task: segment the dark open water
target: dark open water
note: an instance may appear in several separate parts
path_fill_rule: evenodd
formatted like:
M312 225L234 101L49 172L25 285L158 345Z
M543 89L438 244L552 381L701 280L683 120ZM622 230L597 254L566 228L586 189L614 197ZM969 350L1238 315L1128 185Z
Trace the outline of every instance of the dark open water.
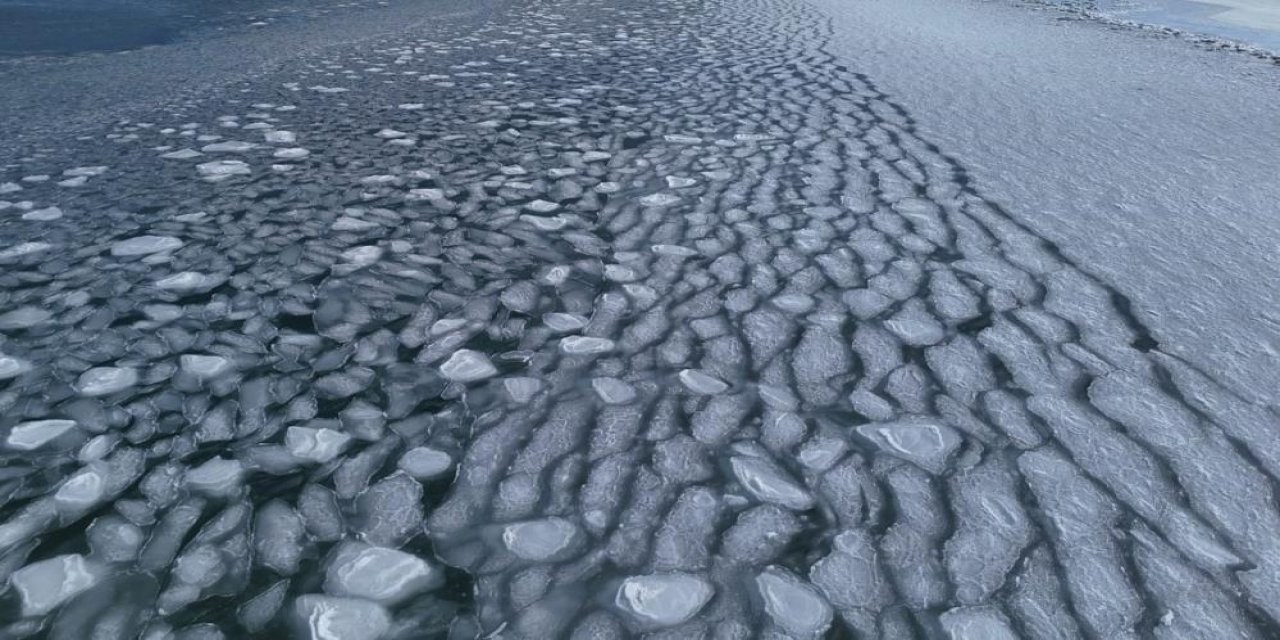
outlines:
M349 4L340 0L0 0L0 57L71 54L89 52L112 52L172 42L200 29L252 28L267 23L320 13Z

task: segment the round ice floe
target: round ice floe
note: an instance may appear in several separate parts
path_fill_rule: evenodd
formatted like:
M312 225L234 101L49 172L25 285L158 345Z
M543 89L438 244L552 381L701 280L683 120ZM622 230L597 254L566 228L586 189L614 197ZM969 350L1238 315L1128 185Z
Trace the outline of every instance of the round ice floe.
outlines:
M8 448L17 450L26 451L38 449L76 429L77 423L73 420L49 419L24 422L15 425L11 430L5 441Z
M138 374L135 369L124 367L97 367L89 370L80 375L75 386L81 395L93 397L113 394L132 387L138 383Z
M833 621L833 609L816 589L784 569L777 567L769 567L756 577L756 585L765 606L766 613L778 627L797 640L822 637Z
M386 605L393 605L416 594L441 586L444 581L443 573L426 561L411 554L396 550L371 546L363 543L348 542L339 549L327 570L324 586L326 592L334 596L361 598Z
M44 222L57 220L63 217L63 211L58 207L54 206L27 212L21 216L23 220L31 221Z
M201 379L209 379L218 377L228 372L233 368L230 361L220 356L195 354L183 354L179 359L180 370Z
M76 595L94 586L103 575L102 568L85 560L81 554L58 556L28 565L10 575L10 583L18 593L22 606L22 615L28 617L45 615Z
M678 375L681 382L690 392L701 395L716 395L728 390L729 384L703 371L692 369L684 369Z
M502 536L503 543L512 554L522 559L535 562L541 562L553 559L572 548L579 537L581 531L577 525L562 518L552 517L543 519L510 524L503 529Z
M574 355L583 355L605 353L613 350L616 344L611 340L603 338L582 336L571 336L563 338L560 342L560 348L563 353Z
M112 255L118 257L127 257L174 251L182 247L185 243L176 237L148 235L143 235L115 242L110 249Z
M391 627L391 616L384 607L376 603L361 599L332 597L308 593L295 599L293 614L300 628L304 630L306 640L367 640L381 638Z
M423 446L413 448L403 454L396 466L417 480L428 480L437 478L445 474L452 468L453 462L452 458L448 453L432 448Z
M44 324L52 318L53 314L45 309L29 306L24 306L0 315L0 331L7 331L29 329Z
M714 586L703 577L685 573L666 573L629 577L621 583L615 598L615 605L647 627L669 627L683 623L691 619L708 603L715 593Z
M451 356L440 368L441 374L447 379L458 382L473 382L495 376L498 372L487 356L479 352L466 349L460 349Z
M32 365L26 361L12 356L8 356L4 354L0 354L0 380L5 380L13 378L32 370Z
M307 460L323 464L328 462L340 455L352 438L341 432L325 428L315 428L292 426L287 429L285 437L285 447L291 454L300 459Z

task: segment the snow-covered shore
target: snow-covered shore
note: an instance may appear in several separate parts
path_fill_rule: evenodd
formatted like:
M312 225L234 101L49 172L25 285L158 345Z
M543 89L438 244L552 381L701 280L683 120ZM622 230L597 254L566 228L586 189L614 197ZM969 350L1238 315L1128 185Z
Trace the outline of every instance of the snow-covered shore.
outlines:
M1207 38L1259 49L1269 53L1280 54L1280 4L1269 0L1042 0L1048 4L1081 10L1107 21L1173 31L1199 38Z
M835 19L836 52L856 59L916 116L919 127L971 168L975 182L1012 212L1132 297L1136 313L1152 323L1159 338L1181 354L1233 382L1238 390L1274 403L1280 398L1280 272L1280 225L1275 218L1280 186L1273 167L1280 142L1280 68L1257 58L1207 50L1182 39L1120 29L1089 21L1062 21L1057 14L1009 4L958 0L900 0L892 3L811 0Z

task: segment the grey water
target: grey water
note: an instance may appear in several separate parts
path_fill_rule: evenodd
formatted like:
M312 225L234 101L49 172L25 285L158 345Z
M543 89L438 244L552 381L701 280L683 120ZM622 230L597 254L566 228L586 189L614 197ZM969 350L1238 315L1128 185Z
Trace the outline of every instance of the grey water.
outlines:
M278 0L267 2L253 0L0 0L0 57L39 55L63 55L96 52L113 52L169 43L188 36L194 31L259 26L274 20L338 3L332 1Z

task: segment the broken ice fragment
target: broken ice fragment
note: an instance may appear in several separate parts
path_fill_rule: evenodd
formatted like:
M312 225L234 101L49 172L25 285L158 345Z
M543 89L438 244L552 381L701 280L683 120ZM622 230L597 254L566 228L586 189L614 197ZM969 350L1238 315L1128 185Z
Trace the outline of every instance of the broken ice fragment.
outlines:
M206 145L200 150L205 153L242 153L254 149L257 145L249 142L241 141L225 141Z
M324 585L325 591L333 596L361 598L389 606L421 592L437 588L444 583L444 574L425 560L411 554L396 550L371 546L361 542L347 542L337 552L327 570Z
M296 141L296 134L290 131L282 130L275 130L273 131L269 131L264 134L265 141L269 143L279 143L288 144Z
M734 456L730 462L733 473L740 483L758 499L764 502L777 504L795 510L802 511L814 507L813 499L803 487L787 476L783 470L773 463L765 459L752 456Z
M53 245L42 242L28 242L15 245L0 251L0 260L10 260L52 249Z
M353 527L365 541L378 546L397 546L420 531L423 515L422 486L415 480L403 472L397 472L374 485L361 494L356 502L357 521Z
M564 353L578 355L604 353L613 350L615 345L612 340L602 338L581 336L572 336L564 338L560 341L560 348Z
M709 602L715 592L714 586L703 577L685 573L664 573L629 577L621 583L615 598L615 604L646 626L660 628L674 626L690 620Z
M21 216L23 220L42 222L54 221L63 217L63 211L58 207L54 206L27 212Z
M486 355L476 351L465 349L460 349L451 356L440 368L441 374L447 379L458 382L473 382L485 379L495 375L499 372Z
M579 330L586 326L588 320L583 316L565 313L553 312L542 315L542 318L545 325L554 331L561 332L570 332Z
M543 387L543 382L535 378L523 377L513 377L503 381L506 391L516 403L521 404L529 402L536 393Z
M680 198L676 195L663 192L659 192L645 196L640 199L640 205L648 207L664 207L672 205L680 201Z
M292 160L301 159L311 156L311 151L297 146L292 148L284 148L276 150L273 154L273 157L280 159Z
M72 420L49 419L25 422L15 425L10 432L6 440L8 448L25 451L38 449L66 434L77 427L77 423Z
M179 366L180 370L201 379L210 379L218 377L231 370L232 366L231 361L219 356L195 354L185 354L179 357Z
M632 402L637 396L634 387L626 382L617 378L609 377L600 377L592 379L592 387L600 398L607 404L626 404Z
M186 485L195 492L217 497L223 497L231 494L239 487L243 471L243 466L237 459L213 458L199 466L188 470L185 476Z
M155 284L158 288L171 291L186 292L194 292L211 289L218 286L227 279L223 276L187 271L175 274L158 280Z
M5 380L19 376L29 371L33 368L31 364L24 360L14 357L0 354L0 380Z
M538 200L534 200L525 205L527 209L534 212L543 214L553 212L559 209L560 205L556 203L539 199Z
M873 423L859 426L857 430L859 434L875 443L888 453L913 463L930 472L939 474L945 471L947 462L959 447L961 442L959 437L953 429L940 423L921 419L882 423Z
M22 606L22 615L26 617L45 615L73 597L95 585L102 576L102 568L88 562L79 553L59 556L33 563L14 572L10 577L10 582L19 594Z
M293 613L307 640L374 640L383 636L391 627L391 617L383 606L366 600L334 597L315 594L299 596L295 601Z
M714 395L722 393L730 387L727 383L711 375L699 370L691 369L684 369L678 375L681 382L687 389L693 393L701 395Z
M75 386L81 395L93 397L112 394L129 388L138 383L138 374L136 370L131 368L105 367L97 367L89 370L80 375Z
M661 244L652 245L651 250L656 254L681 257L688 257L698 255L697 251L693 249L677 245Z
M0 315L0 331L27 329L43 324L52 318L53 314L48 310L30 306L24 306Z
M211 179L219 179L235 175L246 175L252 173L249 167L244 161L230 160L222 160L203 163L196 166L199 173Z
M297 458L323 464L332 460L340 454L351 440L349 435L331 429L290 426L286 432L285 439L285 446L288 451Z
M204 154L198 151L191 149L181 149L176 151L165 153L161 155L162 158L183 160L203 156Z
M411 449L403 454L397 463L397 467L416 479L421 480L429 480L442 476L452 467L453 463L451 456L446 452L424 446Z
M576 524L562 518L553 517L544 519L517 523L506 526L502 534L503 543L511 553L522 559L537 562L552 560L572 548L579 538L580 530Z
M178 238L167 236L143 235L115 242L110 249L112 255L118 257L128 257L173 251L183 246L183 241Z
M785 569L777 567L769 567L756 577L756 585L764 602L766 612L776 625L790 636L799 640L822 637L833 621L833 609L817 590Z

